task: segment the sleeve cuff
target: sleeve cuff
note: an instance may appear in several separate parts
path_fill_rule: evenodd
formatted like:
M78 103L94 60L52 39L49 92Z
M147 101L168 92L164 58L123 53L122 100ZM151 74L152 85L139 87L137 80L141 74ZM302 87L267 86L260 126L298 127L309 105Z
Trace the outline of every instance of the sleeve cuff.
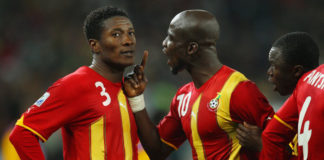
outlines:
M43 137L43 136L33 129L25 125L24 126L23 119L24 121L24 116L22 116L16 123L16 125L20 126L30 131L34 134L38 136L43 142L45 142L48 140Z

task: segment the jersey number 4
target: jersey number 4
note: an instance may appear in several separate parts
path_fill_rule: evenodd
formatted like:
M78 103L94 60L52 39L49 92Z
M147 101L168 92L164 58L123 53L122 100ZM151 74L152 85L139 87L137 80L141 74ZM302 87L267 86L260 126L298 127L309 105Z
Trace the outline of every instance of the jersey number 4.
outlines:
M311 101L311 97L309 96L308 96L305 101L303 105L299 115L298 126L298 145L303 147L303 159L306 160L308 156L308 143L311 137L312 131L309 127L310 126L310 122L309 120L305 121L303 131L303 133L301 133L301 127L306 113Z
M107 106L111 103L111 99L109 95L106 91L106 89L103 84L102 82L98 81L95 83L95 85L98 89L99 86L101 89L100 95L106 97L106 100L101 103L105 106Z

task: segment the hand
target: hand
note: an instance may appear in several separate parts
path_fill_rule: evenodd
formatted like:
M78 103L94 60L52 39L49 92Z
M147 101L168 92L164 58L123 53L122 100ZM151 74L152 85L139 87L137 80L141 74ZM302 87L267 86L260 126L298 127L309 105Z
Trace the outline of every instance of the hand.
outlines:
M148 51L144 51L144 52L141 64L140 65L136 65L133 71L133 72L130 73L125 77L123 85L124 91L127 97L134 97L139 95L143 93L145 89L147 82L148 82L147 79L144 74L144 70L146 63L148 55Z
M239 124L237 129L236 130L237 134L236 136L242 146L247 148L248 149L256 151L261 151L262 147L262 141L261 137L262 131L258 126L249 124L245 122L242 123L244 124Z

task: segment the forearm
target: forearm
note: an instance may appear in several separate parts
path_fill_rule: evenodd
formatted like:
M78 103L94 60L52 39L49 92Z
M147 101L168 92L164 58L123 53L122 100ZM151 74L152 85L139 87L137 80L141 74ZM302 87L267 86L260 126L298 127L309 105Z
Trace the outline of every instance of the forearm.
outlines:
M45 160L45 158L40 146L38 137L37 137L32 133L26 129L22 127L16 125L10 135L9 139L15 148L17 153L18 153L19 157L23 160L37 159L38 160Z
M289 145L288 145L291 141L295 133L296 132L288 128L280 123L275 119L273 119L268 125L265 131L263 132L262 137L263 149L262 147L261 155L260 159L276 159L280 160L289 159L291 156L288 150L287 149Z
M156 127L152 122L149 117L146 111L146 109L142 110L135 113L134 114L138 130L139 137L144 148L147 153L151 159L165 159L170 153L173 149L162 142L159 135L158 131Z

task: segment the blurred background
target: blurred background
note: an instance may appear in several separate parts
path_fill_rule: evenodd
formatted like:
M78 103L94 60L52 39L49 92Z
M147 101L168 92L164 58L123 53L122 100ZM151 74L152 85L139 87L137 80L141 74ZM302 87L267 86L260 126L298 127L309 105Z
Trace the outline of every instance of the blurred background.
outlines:
M218 44L218 51L219 57L223 63L243 73L250 79L255 82L273 106L276 111L287 97L281 97L273 91L273 86L268 83L266 75L268 52L275 39L288 32L297 31L304 31L310 33L319 45L322 55L324 47L324 1L316 0L204 0L197 1L190 0L54 0L0 0L0 135L2 139L1 145L0 160L6 160L6 154L11 152L12 148L8 148L7 136L9 131L23 112L40 97L51 84L61 77L76 70L79 66L91 64L91 53L83 33L82 27L85 16L93 9L106 5L111 5L123 8L128 12L135 27L137 42L136 62L139 63L144 49L150 52L146 72L149 82L145 95L148 108L151 117L156 124L167 112L172 98L176 92L177 88L190 81L188 74L184 72L176 76L172 75L166 63L167 59L162 53L161 43L165 37L170 20L180 11L188 9L205 9L213 13L219 21L221 28L221 35ZM62 144L59 130L43 145L44 151L48 160L57 160L62 159ZM169 160L182 159L191 159L191 149L186 142L179 150L171 155ZM319 63L323 63L323 55Z

